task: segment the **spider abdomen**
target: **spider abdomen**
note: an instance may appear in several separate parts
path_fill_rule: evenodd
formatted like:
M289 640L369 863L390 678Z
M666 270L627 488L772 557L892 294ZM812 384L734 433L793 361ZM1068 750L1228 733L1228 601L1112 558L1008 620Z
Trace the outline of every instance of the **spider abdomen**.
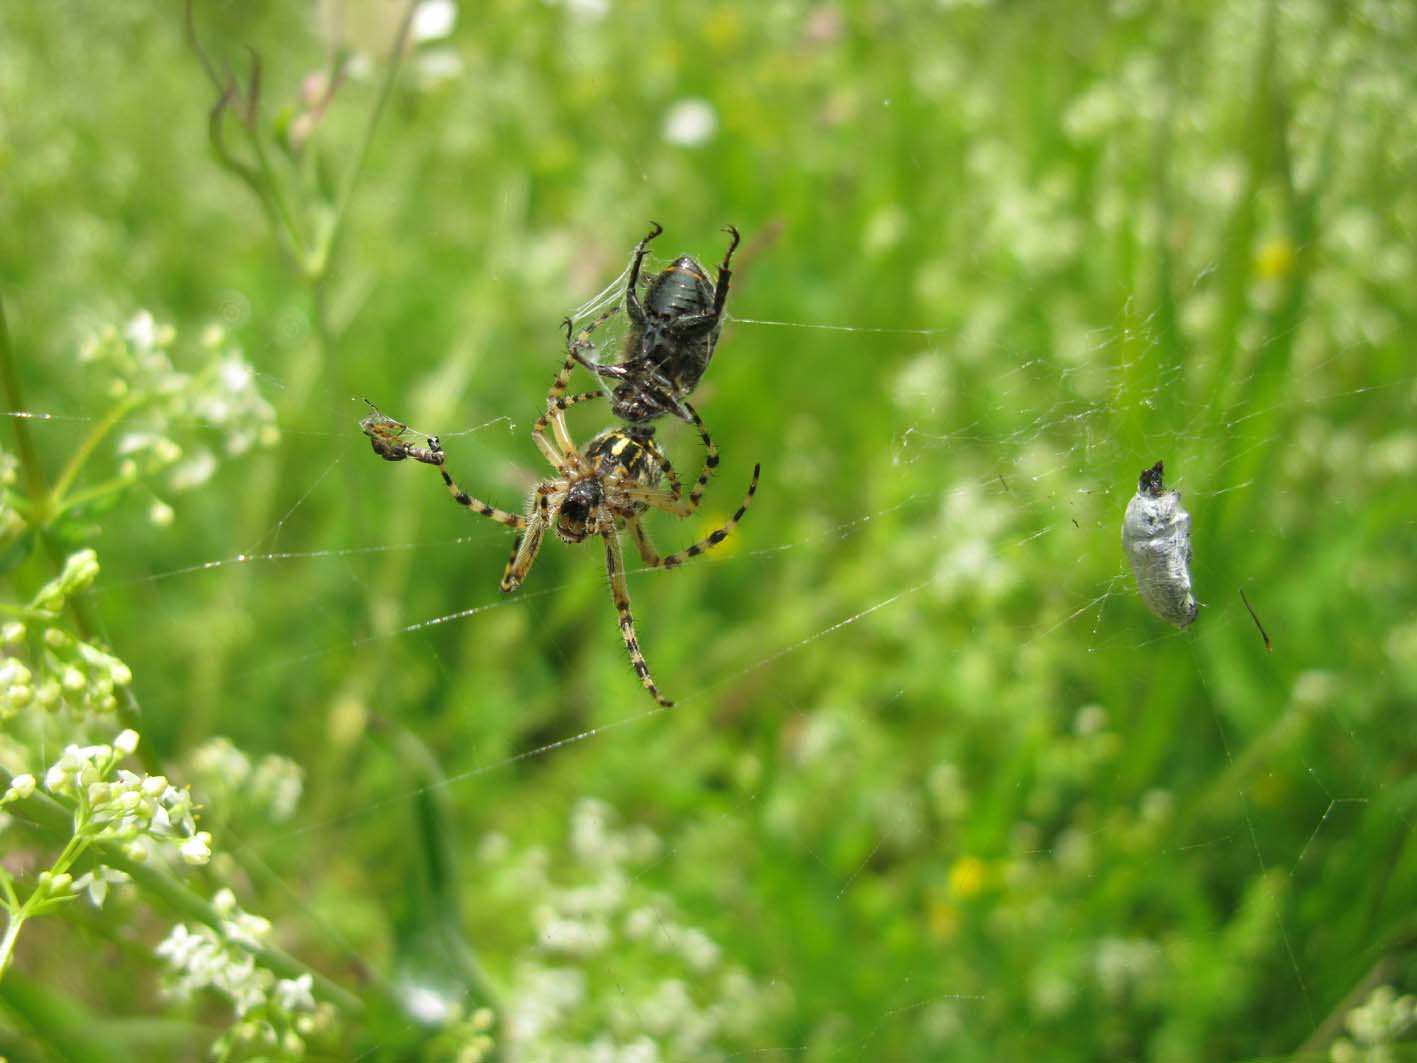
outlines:
M623 479L649 489L658 488L664 476L664 468L646 433L641 430L633 434L623 428L611 428L600 433L590 441L584 453L598 479L613 476L616 470L624 470ZM635 511L642 511L645 507L639 503Z

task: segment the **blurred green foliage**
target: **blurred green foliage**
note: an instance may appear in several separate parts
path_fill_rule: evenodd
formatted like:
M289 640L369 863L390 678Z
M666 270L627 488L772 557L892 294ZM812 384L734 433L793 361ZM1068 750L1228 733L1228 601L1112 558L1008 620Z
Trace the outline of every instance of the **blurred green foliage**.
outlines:
M452 35L409 45L361 167L360 153L404 7L390 2L195 3L193 26L218 84L238 87L218 118L231 153L254 166L247 116L292 223L214 159L208 134L221 93L198 61L177 6L55 1L0 9L0 284L25 405L37 462L48 481L114 402L75 356L86 336L146 309L194 340L214 321L243 352L282 432L278 444L232 457L159 523L143 487L52 526L48 553L9 525L9 600L26 602L70 543L92 545L104 569L84 608L108 647L130 666L145 749L173 778L201 785L192 753L222 735L255 759L278 753L305 773L299 812L279 824L207 790L215 856L192 889L230 888L292 955L364 999L309 1059L449 1059L493 1020L501 1059L611 1060L1326 1059L1346 1013L1378 983L1414 984L1417 637L1417 384L1411 353L1417 283L1417 18L1409 5L1363 2L658 4L587 0L461 5ZM656 713L626 664L596 547L548 545L524 589L504 601L495 590L511 535L449 504L434 470L379 462L358 430L363 398L441 438L461 483L511 509L546 470L526 434L564 351L559 320L610 283L653 217L666 226L655 252L718 261L726 222L743 230L727 329L696 400L725 457L699 521L654 523L662 548L683 546L732 510L756 460L765 468L754 507L725 548L679 570L631 577L641 645L674 710ZM172 918L141 888L27 932L0 992L0 1050L14 1060L95 1058L62 1031L83 1015L127 1058L199 1059L232 1019L219 999L163 1004L154 947ZM1199 620L1177 633L1147 613L1131 589L1117 538L1139 471L1161 457L1193 516ZM48 752L118 726L63 713L7 725L6 767L41 773ZM691 431L665 426L679 469L697 468ZM336 230L327 267L291 250ZM104 447L84 475L106 484L122 459ZM197 413L183 429L217 447L224 431ZM1275 643L1268 655L1239 597L1244 587ZM28 859L12 828L1 836L12 873ZM572 425L586 439L606 418L587 410ZM324 107L319 74L344 71Z

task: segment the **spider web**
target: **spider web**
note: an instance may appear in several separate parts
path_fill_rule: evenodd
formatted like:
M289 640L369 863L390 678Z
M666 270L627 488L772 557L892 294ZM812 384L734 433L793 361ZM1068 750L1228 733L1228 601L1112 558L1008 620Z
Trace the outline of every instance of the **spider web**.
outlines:
M1228 455L1216 445L1216 425L1237 432L1274 411L1350 425L1412 406L1414 378L1354 377L1333 353L1299 368L1279 401L1256 408L1245 376L1228 405L1190 393L1174 365L1139 390L1132 380L1158 356L1153 321L1078 330L1069 350L1031 351L958 331L755 318L750 283L740 282L719 352L698 400L708 421L727 400L716 379L786 345L813 362L880 361L879 393L863 397L884 442L854 475L869 487L815 513L833 427L843 410L799 402L768 439L715 431L728 457L709 491L722 507L736 501L744 461L780 456L731 548L696 561L711 577L771 582L797 566L813 570L769 630L745 612L775 607L750 593L717 609L708 666L664 653L706 583L676 596L669 576L630 565L641 642L675 710L649 704L623 660L598 561L571 549L511 598L494 591L507 537L446 505L431 470L377 463L352 427L286 426L309 463L305 489L258 538L219 556L137 577L108 576L94 596L154 594L175 581L240 580L240 595L273 596L290 566L332 568L363 594L378 584L376 564L389 555L476 569L478 592L431 614L400 603L382 630L360 636L316 625L233 672L230 687L264 672L333 682L352 655L429 655L453 678L457 666L424 637L457 626L474 642L517 620L514 654L541 658L551 671L583 669L587 657L539 634L564 627L563 599L585 613L599 703L590 722L569 713L495 751L476 750L437 781L395 775L293 826L226 839L239 859L264 868L329 949L341 936L276 859L286 849L336 846L352 825L402 814L412 798L441 793L481 840L466 845L499 906L519 911L503 889L557 820L574 836L543 878L600 881L608 859L574 843L577 829L623 848L654 819L678 825L614 867L652 903L661 954L681 946L693 917L721 950L731 934L702 883L672 897L667 882L717 851L723 837L759 837L756 862L811 866L844 948L866 950L861 934L896 862L932 867L940 884L908 903L922 941L944 952L969 931L970 909L1012 873L1045 876L1059 894L1030 901L1093 936L990 971L937 970L931 948L902 950L916 961L849 990L883 1002L868 1025L806 998L799 966L751 951L732 966L765 1012L799 1016L800 1043L747 1042L729 1058L910 1058L978 1043L1012 1007L1045 1024L1088 993L1151 1015L1167 922L1100 933L1077 881L1152 861L1185 876L1202 864L1243 864L1253 890L1250 934L1278 941L1281 977L1312 1030L1332 1003L1315 997L1316 959L1292 917L1320 862L1375 797L1364 781L1371 753L1335 691L1348 668L1341 656L1296 659L1294 646L1312 652L1319 617L1286 613L1303 568L1239 571L1226 554L1252 555L1210 533L1229 499L1245 499L1248 514L1293 509L1292 488L1271 472L1245 473L1247 448L1274 448L1279 426ZM1079 759L1110 763L1157 738L1126 697L1146 700L1144 683L1103 684L1063 658L1070 647L1114 670L1191 690L1181 701L1206 786L1155 753L1162 778L1134 786L1121 824L1096 821L1072 780L1042 790L1058 805L1021 812L1011 832L971 843L968 817L990 799L987 779L966 777L966 750L935 739L931 757L914 756L887 721L937 712L939 729L983 743L990 716L1035 716L1046 745L1030 745L1033 772L1073 777ZM701 713L728 695L748 700L729 720L753 743L738 711L773 720L773 744L733 767L749 776L697 811L676 800L645 817L618 786L579 774L726 725ZM1193 578L1203 609L1192 630L1175 632L1141 607L1119 548L1120 519L1139 471L1161 457L1196 524ZM592 993L568 975L582 969L610 971L619 1028L679 1045L680 1058L724 1058L672 1039L662 1017L688 1005L653 999L613 976L616 945L574 944L574 928L597 924L592 909L541 922L521 951L484 957L506 982L541 1000ZM357 482L360 499L375 499L405 476L441 532L303 549L301 515L309 501ZM475 443L535 475L526 421L487 416L471 428L440 431L463 485L505 506L508 492L459 467ZM942 677L881 665L920 637L965 662L949 674L966 692L941 690ZM1059 686L1040 683L1035 707L977 702L991 684L1015 698L1010 673L1068 674ZM1274 798L1261 784L1273 764L1300 766L1309 790ZM1268 678L1249 705L1231 689L1236 657ZM849 785L858 803L832 825L813 806ZM692 434L666 430L680 472L695 468ZM622 293L625 274L571 315L581 323ZM613 353L626 325L620 313L596 330L599 355ZM158 718L180 712L181 701L144 691L145 711ZM1238 591L1243 587L1275 642L1270 658ZM477 691L448 690L449 710L477 714ZM956 417L961 389L984 381L968 420ZM392 696L374 715L418 723ZM903 766L872 785L850 781L885 763ZM522 811L496 810L498 787L513 787ZM506 1019L531 1031L555 1022L517 1012ZM494 802L490 814L462 805L476 793ZM769 755L784 779L759 779ZM1185 817L1169 810L1181 793L1193 806ZM690 537L665 520L659 536ZM1218 915L1214 938L1237 931Z

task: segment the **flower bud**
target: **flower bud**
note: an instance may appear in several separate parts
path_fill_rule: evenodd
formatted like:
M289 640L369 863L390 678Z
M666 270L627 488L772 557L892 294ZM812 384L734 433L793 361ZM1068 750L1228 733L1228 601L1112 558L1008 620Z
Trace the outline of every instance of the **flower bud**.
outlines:
M211 840L211 833L204 831L199 831L186 840L180 847L180 852L184 861L191 865L198 866L206 864L210 860L211 854L210 844Z

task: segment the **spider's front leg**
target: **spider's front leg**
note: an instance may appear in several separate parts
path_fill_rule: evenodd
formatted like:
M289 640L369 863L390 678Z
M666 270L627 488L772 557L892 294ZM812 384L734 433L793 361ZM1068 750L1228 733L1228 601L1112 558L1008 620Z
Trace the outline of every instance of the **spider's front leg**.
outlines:
M566 410L580 403L604 397L599 391L581 393L570 396L548 397L547 409L534 424L532 430L533 440L551 465L564 477L574 471L572 466L578 451L566 425L564 415ZM549 425L556 439L554 444L544 435Z
M619 618L620 631L632 665L637 675L652 697L663 707L672 707L674 703L661 694L652 678L647 664L640 649L630 608L629 594L625 578L623 558L618 534L613 526L600 531L606 543L606 565L612 594Z
M550 482L538 485L535 498L529 508L530 516L524 519L525 532L516 539L499 586L502 593L510 593L521 585L538 555L546 529L551 525L549 498L558 489Z
M437 466L446 486L456 502L476 513L518 531L525 531L528 526L527 518L498 508L468 494L460 488L450 475L445 465L439 460ZM434 452L441 458L442 452L440 448Z

